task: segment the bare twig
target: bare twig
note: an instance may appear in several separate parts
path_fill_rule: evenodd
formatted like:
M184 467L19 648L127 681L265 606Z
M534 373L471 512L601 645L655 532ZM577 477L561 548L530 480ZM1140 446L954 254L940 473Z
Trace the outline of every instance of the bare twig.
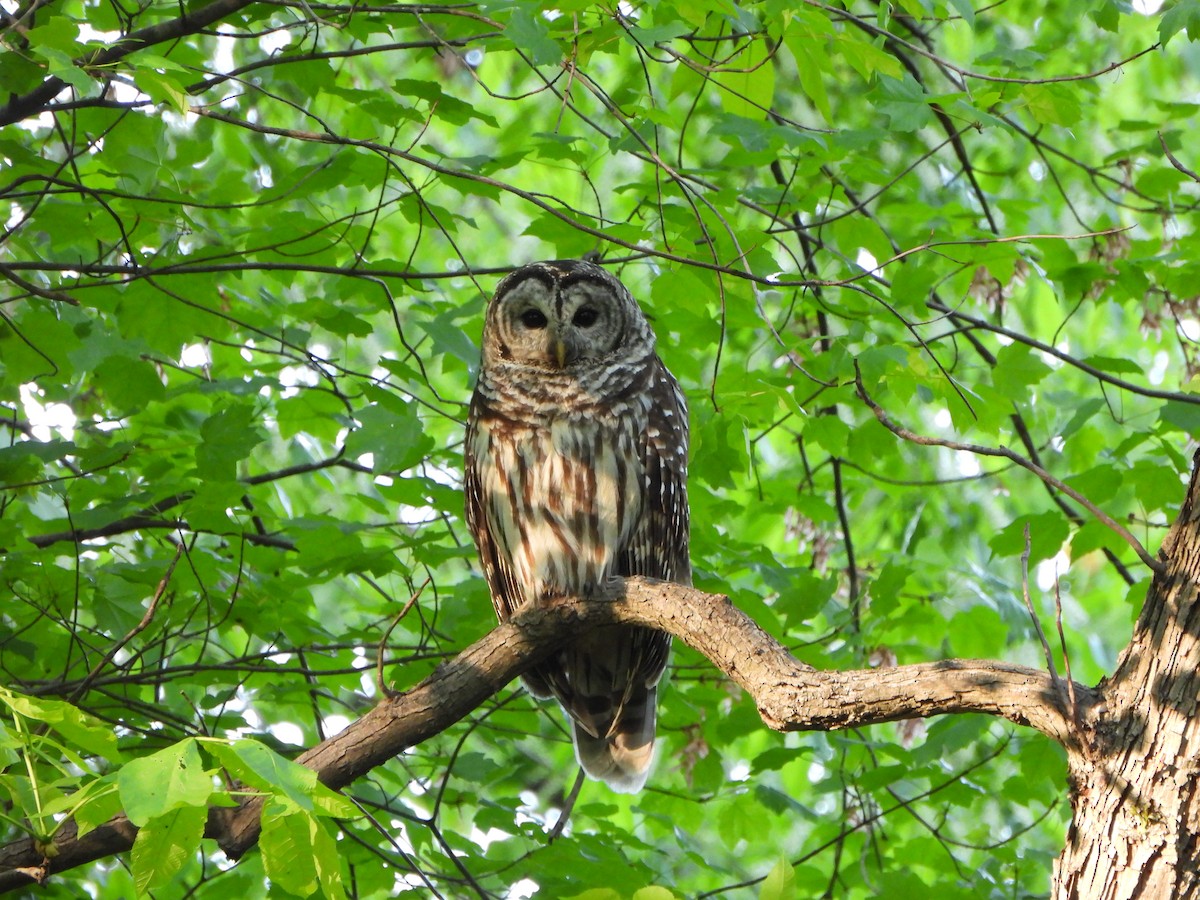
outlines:
M1022 596L1043 649L1049 672L1057 693L1062 693L1062 684L1054 661L1052 652L1031 599L1029 584L1029 561L1031 553L1031 534L1028 522L1026 522L1023 529L1024 549L1020 558L1022 577Z
M580 767L573 786L564 799L559 816L553 827L547 835L547 844L551 843L561 835L568 821L581 789L586 779L584 770Z
M1161 131L1158 134L1159 141L1163 151L1168 160L1174 168L1191 178L1195 182L1200 183L1200 175L1180 162L1170 150L1167 145L1164 136Z
M1062 604L1059 578L1056 570L1054 585L1054 594L1056 614L1056 625L1060 642L1066 676L1066 684L1072 721L1080 731L1082 737L1083 722L1079 710L1072 676L1070 658L1064 634L1062 616ZM1081 740L1080 742L1086 751L1090 749L1090 745Z
M388 696L396 693L385 685L383 674L383 663L387 642L394 628L400 623L415 604L425 589L431 583L431 577L427 577L425 581L413 592L400 611L396 614L381 638L377 646L376 661L376 685L380 696Z
M181 539L176 546L176 551L164 574L160 580L141 620L120 640L113 645L80 683L68 698L71 703L77 702L87 691L100 672L109 664L119 651L140 633L148 627L152 620L169 583L177 564L182 556L185 546Z

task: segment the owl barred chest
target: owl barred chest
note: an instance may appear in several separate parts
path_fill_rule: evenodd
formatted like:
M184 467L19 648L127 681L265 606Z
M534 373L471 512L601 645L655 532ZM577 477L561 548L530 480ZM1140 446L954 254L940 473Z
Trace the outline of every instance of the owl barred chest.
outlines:
M640 438L647 428L648 404L640 398L603 411L589 404L574 412L539 410L532 418L482 415L473 433L472 455L479 461L483 495L489 499L484 512L501 554L510 561L522 605L553 596L590 593L619 572L619 551L629 544L642 513L644 490L642 467L630 463L641 457Z
M521 607L556 596L590 594L613 577L640 575L688 583L687 412L682 392L655 352L655 336L636 301L616 278L590 262L567 260L536 263L517 270L501 282L486 311L479 378L471 403L465 446L466 517L498 617L505 622ZM636 791L644 784L653 758L657 686L666 666L671 637L644 627L623 626L580 634L550 658L531 667L522 678L537 697L555 696L572 719L577 757L587 773L619 791Z

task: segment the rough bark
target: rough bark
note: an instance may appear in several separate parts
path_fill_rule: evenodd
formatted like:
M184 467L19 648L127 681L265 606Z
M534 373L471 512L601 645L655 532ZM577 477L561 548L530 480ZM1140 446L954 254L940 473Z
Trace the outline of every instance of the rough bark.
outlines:
M1195 467L1185 502L1159 553L1166 566L1154 577L1130 642L1122 654L1113 676L1100 686L1100 702L1080 717L1083 737L1069 752L1069 775L1074 816L1067 844L1055 868L1055 896L1061 900L1128 900L1132 898L1200 898L1200 800L1196 795L1200 768L1200 722L1196 715L1200 679L1200 474Z
M996 662L959 660L848 672L817 671L803 664L722 596L707 594L678 585L634 579L624 583L608 599L563 601L548 609L528 610L488 634L411 690L386 700L337 735L303 753L298 760L316 771L323 782L336 789L347 785L391 757L452 725L578 630L620 624L643 624L672 632L706 656L753 697L766 724L777 730L827 730L954 712L985 712L1033 727L1064 743L1071 739L1064 687L1040 671ZM0 892L21 888L33 880L130 849L137 830L121 816L79 841L70 827L55 837L56 852L50 860L28 840L0 847ZM236 808L212 810L206 832L234 859L254 845L259 835L261 803L252 799ZM1092 690L1076 684L1077 702L1087 712L1096 700Z

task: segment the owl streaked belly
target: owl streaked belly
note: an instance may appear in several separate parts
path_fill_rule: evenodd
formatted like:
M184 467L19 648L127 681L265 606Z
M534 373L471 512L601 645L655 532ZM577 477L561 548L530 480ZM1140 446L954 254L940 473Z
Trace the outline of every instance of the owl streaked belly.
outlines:
M501 554L509 560L524 603L535 603L544 597L590 592L614 573L619 553L628 541L642 510L641 471L627 462L637 458L632 427L603 427L597 423L564 418L552 420L548 428L518 427L509 433L509 439L493 441L488 426L478 429L476 458L483 462L481 476L487 519Z

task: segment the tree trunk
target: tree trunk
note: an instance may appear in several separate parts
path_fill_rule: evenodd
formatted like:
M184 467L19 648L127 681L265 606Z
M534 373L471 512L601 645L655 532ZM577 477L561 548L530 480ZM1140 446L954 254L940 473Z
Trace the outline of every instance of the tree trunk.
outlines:
M1200 898L1200 803L1196 782L1200 771L1200 718L1196 717L1200 683L1200 481L1198 453L1185 502L1159 553L1166 566L1154 577L1130 644L1124 649L1113 677L1100 685L1100 702L1079 717L1081 741L1068 749L1070 789L1074 815L1066 846L1055 867L1054 897L1087 900L1138 898Z

